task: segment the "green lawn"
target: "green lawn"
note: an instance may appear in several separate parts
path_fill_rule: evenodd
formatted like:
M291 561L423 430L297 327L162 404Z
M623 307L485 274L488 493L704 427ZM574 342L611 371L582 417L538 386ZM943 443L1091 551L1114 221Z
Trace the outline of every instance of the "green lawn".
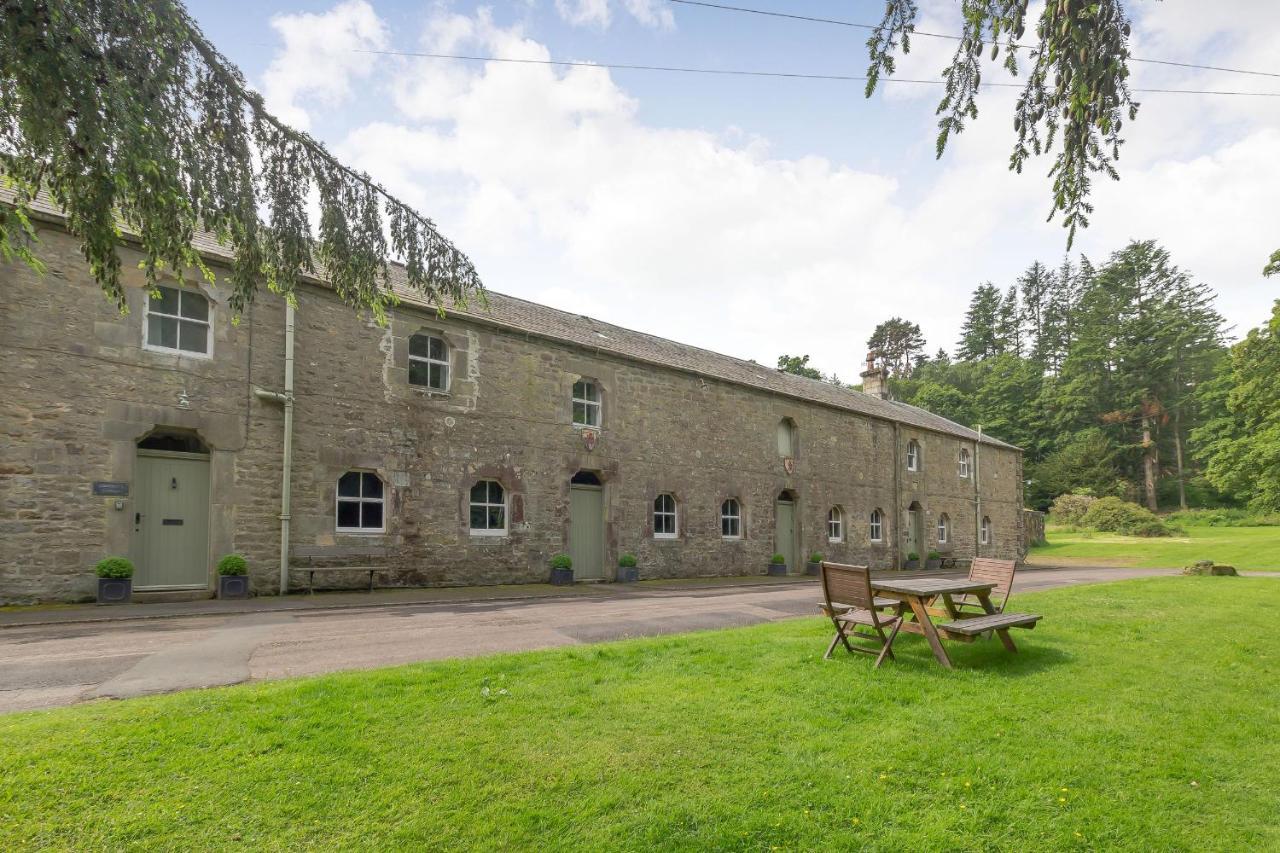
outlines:
M1108 533L1063 530L1050 526L1047 531L1048 544L1034 547L1030 556L1038 563L1081 563L1148 568L1177 568L1205 559L1232 565L1239 569L1264 570L1280 570L1280 526L1254 527L1187 527L1184 533L1171 537L1151 538L1131 537Z
M1009 657L995 641L954 647L957 670L934 666L921 637L903 636L898 660L875 672L864 657L821 661L829 629L817 618L732 630L278 682L0 717L0 848L193 848L710 849L1259 850L1280 848L1280 631L1280 580L1176 576L1015 596L1016 606L1046 615L1039 629L1016 634L1023 653Z

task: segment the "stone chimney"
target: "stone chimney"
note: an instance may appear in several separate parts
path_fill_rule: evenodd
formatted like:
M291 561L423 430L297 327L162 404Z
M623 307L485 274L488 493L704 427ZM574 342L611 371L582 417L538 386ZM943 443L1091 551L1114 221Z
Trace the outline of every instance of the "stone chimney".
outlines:
M867 369L861 373L864 393L884 399L889 399L889 389L885 369L876 365L876 354L874 351L867 354Z

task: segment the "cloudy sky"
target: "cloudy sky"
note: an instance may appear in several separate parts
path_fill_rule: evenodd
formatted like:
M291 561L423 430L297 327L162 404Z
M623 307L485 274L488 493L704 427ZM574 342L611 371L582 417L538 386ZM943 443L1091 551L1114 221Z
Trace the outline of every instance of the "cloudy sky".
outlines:
M208 34L245 72L278 114L312 133L431 217L473 258L489 288L768 364L782 352L810 354L821 369L855 379L873 325L896 314L920 323L932 349L952 349L970 291L984 280L1006 287L1034 259L1057 265L1065 251L1065 231L1048 215L1047 159L1020 176L1008 172L1014 90L987 90L980 117L937 161L933 151L938 86L892 83L867 101L859 83L446 60L398 55L421 53L848 75L866 71L865 31L649 0L519 0L486 4L397 0L191 0L189 6ZM1278 289L1259 272L1280 239L1275 197L1280 181L1280 99L1143 93L1139 119L1128 125L1119 183L1098 183L1094 222L1075 247L1097 261L1132 239L1156 238L1172 252L1175 262L1218 290L1220 308L1239 333L1264 321ZM1258 0L1134 0L1134 56L1280 73L1280 4ZM1134 66L1134 87L1280 92L1280 79L1146 64ZM876 0L743 0L735 5L875 23L883 4ZM936 78L955 46L919 37L898 76ZM923 0L921 30L958 32L957 0Z

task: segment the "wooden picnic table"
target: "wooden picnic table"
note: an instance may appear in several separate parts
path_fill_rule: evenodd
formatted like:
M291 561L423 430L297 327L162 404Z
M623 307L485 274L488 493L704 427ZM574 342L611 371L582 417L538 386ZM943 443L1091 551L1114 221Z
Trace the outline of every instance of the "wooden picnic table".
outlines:
M1008 634L1008 627L1033 627L1039 617L1028 614L1000 614L989 599L995 583L957 579L934 578L872 578L871 583L875 596L897 600L904 618L900 630L922 635L927 639L937 661L945 668L951 668L952 664L941 642L943 638L969 643L984 633L995 631L1008 651L1017 652L1016 646ZM953 595L973 595L983 607L985 614L964 614L953 604ZM930 604L941 597L947 615L953 621L940 626L933 623ZM905 618L908 607L914 617L914 621Z

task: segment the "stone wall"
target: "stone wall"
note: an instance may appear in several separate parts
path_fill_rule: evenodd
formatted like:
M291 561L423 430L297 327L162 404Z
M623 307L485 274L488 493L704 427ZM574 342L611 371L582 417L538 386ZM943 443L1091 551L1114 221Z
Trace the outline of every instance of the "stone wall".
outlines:
M292 524L292 547L323 554L382 548L394 583L444 585L545 581L549 556L567 549L570 478L579 470L595 471L604 485L607 568L628 550L639 557L641 577L759 574L774 550L774 500L784 488L796 494L799 552L820 551L833 560L889 567L905 553L906 507L916 500L924 507L927 548L936 548L938 515L950 516L951 541L938 549L967 559L978 541L974 478L958 476L957 453L973 442L599 353L459 318L401 307L385 328L360 317L320 288L305 288L298 294ZM216 312L214 357L207 359L153 352L141 346L145 293L136 272L128 282L129 314L121 317L88 276L73 239L53 227L41 231L40 253L50 269L43 278L16 264L1 266L0 367L5 400L0 420L0 601L84 598L93 592L92 564L105 554L131 552L132 512L90 492L93 480L131 481L137 440L159 425L195 430L211 449L213 475L209 562L232 550L247 555L256 592L275 592L278 573L282 406L255 398L253 386L281 390L284 302L266 291L237 326L223 304ZM983 444L979 459L982 514L992 518L994 537L982 554L1015 557L1022 541L1021 458L1015 451ZM375 470L386 484L387 530L381 534L338 534L334 519L337 479L350 469ZM408 337L422 329L449 341L454 379L446 395L407 384ZM468 523L468 490L478 478L498 479L511 497L506 537L472 537ZM594 450L571 423L571 388L580 376L596 380L603 389L603 423ZM666 541L652 537L652 500L663 491L678 498L679 537ZM719 506L727 496L741 499L745 536L731 541L720 537ZM777 424L786 416L798 427L794 469L788 474L777 448ZM831 506L843 508L844 542L829 543L825 523ZM878 506L886 516L885 542L869 542L868 516ZM902 460L911 439L923 446L922 470L908 473ZM201 287L217 304L225 295L215 288Z

